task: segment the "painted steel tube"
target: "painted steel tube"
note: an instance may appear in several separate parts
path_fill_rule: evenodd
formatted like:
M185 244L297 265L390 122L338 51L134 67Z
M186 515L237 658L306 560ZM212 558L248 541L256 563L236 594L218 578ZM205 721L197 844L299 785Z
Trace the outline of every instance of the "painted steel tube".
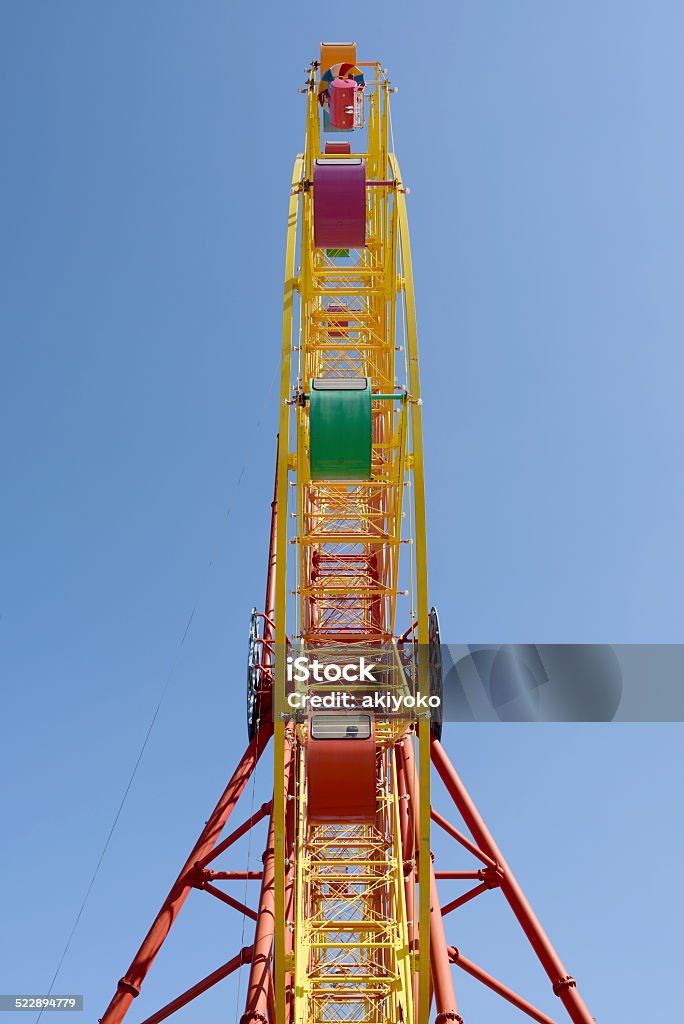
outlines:
M167 1004L158 1011L145 1019L141 1024L157 1024L228 976L244 964L250 963L253 950L251 946L243 948L235 957Z
M295 791L296 787L294 765L291 760L289 775L286 781L286 828L285 843L286 863L285 886L285 953L287 957L293 952L294 946L295 888L295 832L296 828L295 815ZM293 973L288 972L286 976L286 1013L285 1024L290 1024L293 1017L294 1007ZM294 758L294 748L288 744L288 748L292 751L291 758Z
M277 474L279 437L277 437L276 462L273 499L271 503L271 521L267 570L267 580L264 610L265 614L264 635L264 647L274 640L275 601L276 581L275 575L276 563L277 517L277 490L278 478Z
M449 822L441 815L433 809L431 809L431 819L450 835L466 849L490 868L496 868L496 861L491 858L471 842Z
M275 926L275 809L271 813L266 850L264 854L263 875L253 949L253 954L244 1013L240 1019L240 1024L250 1024L268 1019L269 1000L272 996L272 963ZM286 738L284 765L284 784L286 793L289 792L292 761L292 745Z
M457 909L488 890L489 888L485 883L481 883L464 894L441 908L442 917L446 916L454 910Z
M536 1021L540 1024L556 1024L555 1021L505 985L468 959L456 947L448 947L449 955L452 963L456 965Z
M194 884L197 872L196 864L212 850L236 803L244 789L271 735L269 730L261 730L248 746L234 773L167 897L124 977L118 982L117 989L99 1024L119 1024L125 1015L132 1001L138 994L148 971Z
M271 803L267 802L256 812L205 856L196 862L196 867L203 868L217 857L232 845L271 812Z
M271 984L271 966L273 941L275 926L274 893L274 820L271 814L266 851L264 855L264 867L258 915L255 934L245 1009L239 1024L250 1024L267 1018L269 991Z
M202 886L202 890L213 896L245 916L255 921L258 915L248 906L222 890L213 885L208 881Z
M405 862L403 866L404 870L405 899L406 907L408 941L412 956L416 951L416 936L418 931L416 919L417 910L415 896L415 843L413 819L409 805L410 795L407 788L402 745L398 745L395 751L396 759L402 846ZM414 970L412 977L414 1000L414 1019L417 1020L418 973Z
M568 973L545 932L466 789L438 740L431 738L431 756L436 769L476 842L497 864L501 873L501 888L514 913L552 983L554 992L561 1000L574 1024L594 1024L594 1020L578 991L575 982Z
M437 1014L458 1014L457 1005L450 964L434 869L431 862L430 867L430 954L431 974ZM418 830L419 812L419 798L414 784L415 762L411 740L406 738L403 742L403 769L405 776L406 789L409 794L414 816L414 830Z

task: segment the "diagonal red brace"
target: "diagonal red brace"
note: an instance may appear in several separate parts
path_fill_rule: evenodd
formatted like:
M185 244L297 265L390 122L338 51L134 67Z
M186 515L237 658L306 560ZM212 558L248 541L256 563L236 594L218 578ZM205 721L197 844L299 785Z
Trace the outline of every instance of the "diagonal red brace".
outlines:
M475 897L488 890L489 887L484 883L481 883L453 901L441 908L441 915L445 916L454 910L464 905Z
M489 867L496 868L496 862L480 849L465 836L440 814L431 807L430 813L431 819L450 835L466 849Z
M214 896L227 905L253 920L257 921L257 914L250 908L233 897L207 882L198 887Z
M216 858L232 845L248 831L271 813L271 802L266 802L240 826L235 830L215 848L197 862L196 867L200 869L204 867Z
M453 767L439 741L431 737L431 759L478 847L498 866L501 890L534 950L552 985L554 993L560 998L573 1024L594 1024L594 1019L579 993L574 980L569 974L546 934L463 783Z
M164 902L148 933L125 975L119 982L115 993L101 1020L101 1024L120 1024L134 998L139 994L140 988L153 961L158 953L182 906L197 880L197 863L202 861L214 847L272 734L272 729L263 726L249 745L174 884Z
M553 1020L520 996L467 958L456 947L448 947L450 961L458 966L467 973L508 1001L540 1024L556 1024Z
M231 974L242 965L251 962L253 951L253 946L242 948L239 954L163 1007L158 1011L144 1020L141 1024L157 1024L220 981Z
M203 871L203 875L208 881L227 880L237 881L238 880L261 880L262 876L262 871L215 871L208 869Z

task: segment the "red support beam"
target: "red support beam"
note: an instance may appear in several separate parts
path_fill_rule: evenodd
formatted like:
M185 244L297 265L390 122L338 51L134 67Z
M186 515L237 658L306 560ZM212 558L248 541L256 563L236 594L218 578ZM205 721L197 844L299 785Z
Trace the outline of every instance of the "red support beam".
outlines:
M169 893L126 973L118 983L116 991L101 1020L101 1024L120 1024L132 1001L138 994L149 969L165 940L182 906L197 880L197 863L207 856L216 844L220 835L272 734L272 729L262 728L250 743Z
M200 869L204 868L206 864L210 863L262 820L270 814L271 810L271 802L265 803L215 848L203 857L197 861L196 867Z
M489 867L496 868L496 862L474 844L448 821L433 808L431 808L430 815L432 820L457 841L461 845Z
M262 651L262 679L269 682L268 692L262 693L259 699L260 722L272 722L272 705L273 701L272 680L275 663L275 623L277 542L278 504L277 500L278 482L278 460L279 436L277 436L273 499L271 503L271 519L264 612L264 621Z
M277 510L279 434L277 438L273 498L271 505L271 524L269 540L269 549L267 569L267 579L264 608L265 620L263 639L265 649L272 645L275 634L274 623L275 619L276 589L276 564Z
M438 880L476 880L481 879L482 875L479 871L461 871L435 870L435 878Z
M257 921L257 915L255 911L233 897L207 882L198 887L204 891L212 895L227 905L253 920Z
M410 798L407 788L402 748L400 744L396 749L397 780L399 799L399 814L402 848L404 860L403 864L408 940L413 965L412 978L414 997L414 1018L417 1019L418 973L416 967L418 925L416 915L417 911L416 900L415 843L413 818L409 804Z
M241 966L251 961L253 946L242 948L239 954L163 1007L158 1011L144 1020L141 1024L158 1024L169 1016L206 991L211 987L228 976Z
M451 962L456 965L536 1021L540 1024L557 1024L550 1017L525 1000L512 990L486 972L467 958L456 947L448 947L449 955Z
M274 818L272 810L269 826L267 847L263 855L264 867L253 950L253 954L245 1007L245 1011L240 1019L240 1024L264 1024L268 1021L269 995L272 982L272 963L275 928L275 868L274 859L275 853ZM287 741L286 735L284 767L284 783L287 795L290 788L290 779L292 768L292 743Z
M291 734L286 732L286 743L292 750L292 760L288 779L286 775L285 792L286 839L285 846L286 869L285 877L285 954L288 958L294 951L294 932L296 911L295 896L296 873L295 868L296 844L296 823L295 818L296 798L296 785L294 757L294 746L287 742ZM285 980L286 995L285 1024L291 1024L294 1011L294 980L292 972L287 972ZM273 1007L273 1018L275 1022L275 1008ZM275 994L272 986L271 992L274 999Z
M448 1021L464 1024L458 1012L439 899L433 866L431 862L430 867L430 960L432 985L437 1013L436 1024L444 1024ZM420 817L419 795L415 783L416 771L412 740L406 737L402 742L400 764L404 774L406 791L409 795L413 818L413 831L414 837L418 834Z
M261 880L263 875L262 871L213 871L208 869L204 871L205 878L209 881L229 880L233 881L256 880Z
M240 1024L266 1024L267 1016L269 989L271 981L272 952L275 924L274 887L274 858L275 848L273 815L271 816L266 850L263 855L264 867L259 907L254 942L254 950L250 972L245 1012L240 1019Z
M490 888L484 883L482 883L451 902L441 909L442 916L445 916L454 910L464 905Z
M559 997L574 1024L594 1024L594 1020L577 989L575 980L570 976L546 934L460 778L450 762L439 741L431 737L431 755L433 763L444 784L475 841L485 854L495 862L499 872L501 889L551 981L554 993Z

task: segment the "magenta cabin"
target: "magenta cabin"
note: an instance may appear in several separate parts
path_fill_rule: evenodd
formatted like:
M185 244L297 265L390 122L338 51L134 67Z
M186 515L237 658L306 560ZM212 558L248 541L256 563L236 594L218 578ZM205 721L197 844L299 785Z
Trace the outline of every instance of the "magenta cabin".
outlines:
M315 160L313 181L314 203L314 245L318 248L363 248L366 241L366 171L365 160L358 158L336 159L332 157Z

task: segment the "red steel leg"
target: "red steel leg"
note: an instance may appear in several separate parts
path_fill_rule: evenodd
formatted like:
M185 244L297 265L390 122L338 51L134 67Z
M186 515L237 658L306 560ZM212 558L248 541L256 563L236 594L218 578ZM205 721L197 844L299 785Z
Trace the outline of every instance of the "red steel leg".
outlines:
M467 973L508 1001L540 1024L555 1024L554 1020L535 1007L512 990L483 970L467 958L456 947L449 947L448 951L451 961Z
M249 745L173 886L163 904L148 933L124 977L118 982L117 989L101 1020L101 1024L120 1024L132 1001L138 994L149 969L198 877L196 865L213 849L221 832L246 785L271 735L271 730L261 729Z
M445 785L465 823L479 847L496 862L501 876L500 886L514 913L552 983L554 993L560 998L574 1024L594 1024L594 1020L577 989L575 981L568 973L546 934L463 784L438 740L431 737L431 753L433 764Z
M236 956L156 1012L144 1020L141 1024L158 1024L172 1014L222 980L243 965L251 961L252 953L252 946L243 948Z
M435 1024L444 1024L448 1021L464 1022L458 1013L449 957L434 870L431 862L430 869L430 954L431 974L437 1013ZM406 789L410 797L414 823L414 835L417 834L420 810L418 793L414 784L415 764L412 740L405 738L402 745L402 759Z
M275 638L276 567L277 517L278 449L279 442L278 438L276 450L276 463L273 499L271 503L271 519L264 613L264 622L261 658L264 670L262 674L262 691L259 696L259 713L261 723L272 721L273 685L273 673L275 662L274 642Z
M408 938L409 948L413 957L417 954L416 934L417 936L415 894L415 844L413 828L413 820L409 806L410 797L407 789L404 766L402 747L398 746L396 752L397 776L399 799L399 812L403 855L405 859L403 864ZM414 998L414 1018L417 1019L418 974L415 970L412 975Z
M264 866L257 922L253 947L253 954L245 1007L245 1011L240 1019L240 1024L268 1024L269 1001L272 983L273 947L275 928L275 853L274 816L272 811L269 828L267 846L264 856ZM286 796L290 789L290 779L292 763L292 744L286 735L284 773L284 783Z
M288 957L294 949L295 889L296 878L295 873L295 791L296 787L294 765L291 764L289 775L289 786L286 786L286 843L285 847L286 865L285 890L285 953ZM286 976L286 1017L285 1024L290 1024L293 1016L294 1000L293 976L290 971ZM293 750L290 744L286 741L287 747ZM286 751L286 757L290 756Z

